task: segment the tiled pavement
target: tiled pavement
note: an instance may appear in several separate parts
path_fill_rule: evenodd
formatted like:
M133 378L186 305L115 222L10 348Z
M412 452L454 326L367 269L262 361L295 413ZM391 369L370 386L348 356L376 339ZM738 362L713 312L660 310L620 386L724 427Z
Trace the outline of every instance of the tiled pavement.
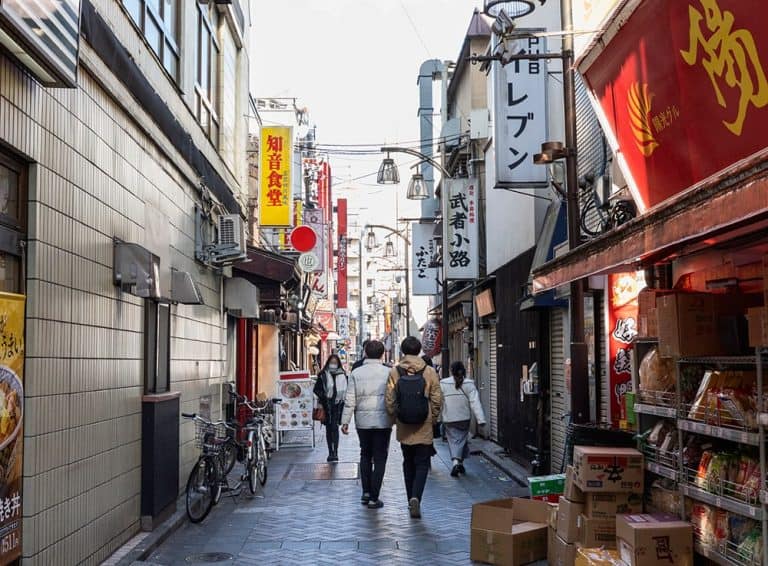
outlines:
M466 462L467 475L458 479L450 477L450 460L446 443L435 441L438 454L433 460L422 507L423 518L414 520L409 517L402 475L400 447L393 439L381 498L386 505L380 510L370 510L359 504L360 489L359 480L310 480L284 479L290 465L298 463L325 463L326 451L322 432L318 432L318 448L284 448L270 461L268 482L262 493L252 498L247 491L234 500L225 496L201 525L185 524L156 550L147 561L153 564L194 564L193 555L204 553L227 553L234 557L227 564L375 564L439 565L469 564L469 528L472 502L524 494L528 491L481 457L474 457ZM348 438L342 435L340 458L342 462L356 462L358 455L357 435L351 430Z

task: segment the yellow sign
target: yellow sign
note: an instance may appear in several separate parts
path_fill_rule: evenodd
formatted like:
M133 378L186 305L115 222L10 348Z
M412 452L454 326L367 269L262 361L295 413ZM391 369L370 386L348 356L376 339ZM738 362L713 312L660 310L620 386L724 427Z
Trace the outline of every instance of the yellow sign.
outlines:
M291 205L292 179L291 180L293 151L292 144L292 127L262 127L260 142L260 183L259 206L259 223L261 227L290 227L292 223Z
M24 339L25 307L25 296L7 293L0 293L0 564L8 564L19 558L21 554L23 439L23 413L24 399L23 378L25 347Z
M749 105L761 108L768 104L768 83L752 33L745 28L735 29L735 17L729 10L721 11L716 0L700 0L703 12L696 9L693 5L689 6L689 49L679 51L685 63L692 66L699 62L699 47L701 47L701 64L709 76L719 105L724 108L728 107L720 85L738 89L739 93L739 102L734 120L730 122L723 120L725 127L735 135L741 136Z
M294 207L293 222L290 229L280 229L279 234L279 250L287 250L291 247L289 239L289 236L292 229L303 224L303 201L299 199L294 199Z

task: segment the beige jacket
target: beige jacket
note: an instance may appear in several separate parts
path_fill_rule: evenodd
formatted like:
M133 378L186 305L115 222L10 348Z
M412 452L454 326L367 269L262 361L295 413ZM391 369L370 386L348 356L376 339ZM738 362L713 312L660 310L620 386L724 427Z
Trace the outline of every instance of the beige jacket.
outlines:
M409 374L414 374L424 369L423 375L426 383L425 394L429 398L430 414L423 424L406 424L396 421L397 429L397 439L400 443L408 445L433 444L433 423L437 422L442 409L443 399L439 378L434 368L426 367L426 363L419 356L405 355L398 365L406 370ZM386 407L389 414L394 416L396 412L396 384L400 377L396 366L390 372L385 397Z

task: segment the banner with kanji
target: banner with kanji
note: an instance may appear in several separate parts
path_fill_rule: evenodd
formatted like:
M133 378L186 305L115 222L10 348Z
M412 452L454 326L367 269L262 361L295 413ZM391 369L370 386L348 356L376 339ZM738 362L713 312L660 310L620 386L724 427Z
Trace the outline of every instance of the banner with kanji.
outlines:
M618 429L620 421L626 419L625 395L632 391L631 370L631 353L634 338L638 335L638 294L646 286L642 272L636 273L620 273L608 275L607 312L608 321L607 330L609 332L608 341L610 388L610 421Z
M448 221L445 226L447 233L446 244L447 278L455 280L472 280L479 277L479 259L478 242L479 238L478 221L478 196L479 190L476 178L446 179L448 201L446 208Z
M290 227L292 223L292 159L293 155L292 138L292 127L284 127L266 126L261 128L260 148L259 223L261 227Z
M24 389L23 380L25 349L24 335L25 315L25 296L7 293L0 293L0 564L9 564L21 556L22 516L23 424Z

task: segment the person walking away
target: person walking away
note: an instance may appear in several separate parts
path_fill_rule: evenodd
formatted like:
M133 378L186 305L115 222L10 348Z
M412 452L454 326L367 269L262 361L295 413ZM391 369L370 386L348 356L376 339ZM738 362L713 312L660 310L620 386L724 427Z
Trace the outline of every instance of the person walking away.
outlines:
M453 464L451 476L455 477L465 473L463 462L469 455L468 439L471 417L473 413L479 426L485 426L486 420L477 389L473 381L466 378L466 368L460 360L451 364L451 376L441 380L440 384L444 402L441 416L444 430L448 441L449 449Z
M329 454L327 458L327 462L338 462L339 429L347 387L348 380L338 355L333 354L328 357L325 365L318 376L313 391L324 410L325 417L322 423L326 428L326 436Z
M403 470L410 515L414 518L421 518L421 500L429 471L431 458L436 452L433 445L433 426L440 414L443 400L438 376L434 369L428 366L420 356L421 344L417 338L410 336L401 341L401 349L403 356L399 363L390 370L385 398L387 410L396 420L397 430L397 439L400 443L403 455Z
M382 360L385 350L384 345L379 341L372 340L367 342L365 349L366 358L363 364L351 373L347 389L341 421L343 434L348 435L349 425L353 414L360 444L360 470L362 489L361 503L371 509L377 509L383 507L380 495L388 454L391 435L392 419L386 409L385 396L390 369L384 365Z
M351 372L358 368L362 366L365 361L367 355L366 352L366 347L370 340L365 340L362 345L362 354L360 358L354 362L351 368Z

